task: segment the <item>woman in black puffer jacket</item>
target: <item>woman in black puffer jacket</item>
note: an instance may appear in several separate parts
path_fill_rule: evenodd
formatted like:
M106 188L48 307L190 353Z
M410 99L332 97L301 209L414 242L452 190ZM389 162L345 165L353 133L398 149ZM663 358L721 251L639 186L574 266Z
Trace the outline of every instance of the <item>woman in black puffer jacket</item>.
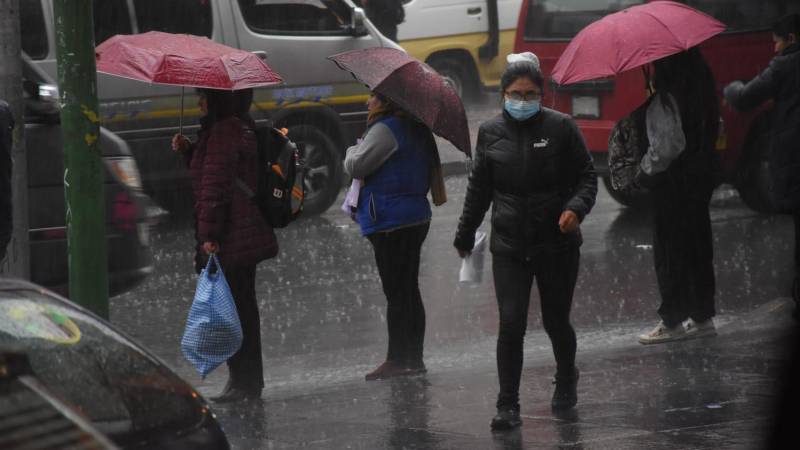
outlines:
M491 424L493 429L513 428L521 424L519 413L519 389L531 286L535 277L540 293L543 325L552 343L557 365L552 405L553 409L569 409L577 403L576 388L579 373L575 366L576 336L569 320L573 294L579 268L580 223L593 207L597 191L597 180L591 157L572 117L540 106L543 89L543 78L536 56L530 53L509 56L509 64L501 80L505 111L480 126L474 164L454 244L462 258L472 250L475 232L492 202L490 249L493 255L493 272L500 319L497 353L500 391L497 402L498 412Z

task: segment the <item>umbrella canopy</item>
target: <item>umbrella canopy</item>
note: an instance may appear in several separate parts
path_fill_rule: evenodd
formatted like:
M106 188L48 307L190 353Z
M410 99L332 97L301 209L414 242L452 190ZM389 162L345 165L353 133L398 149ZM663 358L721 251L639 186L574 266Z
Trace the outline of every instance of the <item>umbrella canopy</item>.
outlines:
M686 50L724 31L727 27L717 20L681 3L661 0L631 7L605 17L587 26L575 36L556 63L551 77L558 83L565 84L611 76L646 64L661 58Z
M219 44L205 37L152 31L135 35L118 35L111 37L96 48L97 71L117 76L153 83L191 87L233 90L266 86L282 83L282 78L253 53Z
M369 48L360 50L350 51L328 57L342 69L351 73L357 79L368 86L372 91L385 96L428 126L433 132L453 143L456 147L467 155L471 155L470 138L465 110L460 98L455 91L435 70L400 50L389 48Z

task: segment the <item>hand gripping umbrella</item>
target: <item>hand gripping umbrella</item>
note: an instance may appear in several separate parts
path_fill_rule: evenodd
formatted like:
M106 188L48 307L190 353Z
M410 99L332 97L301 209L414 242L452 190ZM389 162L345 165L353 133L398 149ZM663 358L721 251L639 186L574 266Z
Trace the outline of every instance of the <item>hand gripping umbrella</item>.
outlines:
M111 37L96 48L96 63L98 72L151 83L189 87L229 90L235 90L267 86L282 83L282 78L253 53L229 47L199 36L151 31L146 33L134 35L118 35ZM183 105L183 88L181 98L181 116L180 123L182 129Z
M560 57L553 70L552 77L558 84L567 84L615 75L624 71L645 65L658 59L687 50L724 31L727 27L720 22L686 5L672 1L659 0L628 8L605 17L587 26L575 36Z
M470 138L465 110L460 98L455 91L435 70L400 50L389 48L370 48L342 53L328 57L342 69L349 72L373 91L385 96L422 122L438 135L448 140L467 156L471 156Z

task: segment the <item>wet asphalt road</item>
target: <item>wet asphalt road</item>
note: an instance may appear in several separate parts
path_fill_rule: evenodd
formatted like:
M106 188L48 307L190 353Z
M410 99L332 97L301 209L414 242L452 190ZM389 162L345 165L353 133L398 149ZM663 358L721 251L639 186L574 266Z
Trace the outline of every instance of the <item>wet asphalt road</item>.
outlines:
M778 376L785 363L786 333L792 326L788 296L792 273L792 226L790 217L758 215L745 207L732 189L724 186L716 192L712 205L719 337L648 347L637 344L635 336L656 324L658 303L648 213L619 207L601 187L596 207L582 225L584 242L572 316L578 336L579 404L573 415L556 417L548 410L554 364L548 340L541 326L537 292L531 305L521 397L524 428L508 434L492 435L489 429L497 387L494 360L497 314L491 275L491 256L487 255L480 285L460 285L457 280L460 261L450 243L463 203L467 177L458 174L446 179L449 201L435 210L430 233L423 249L420 282L427 313L426 362L429 373L420 377L365 383L362 376L383 360L386 348L385 302L368 241L360 236L356 225L335 206L322 216L306 218L279 233L280 255L258 267L257 291L261 313L266 388L261 401L215 408L234 448L411 448L436 449L527 448L760 448L771 420ZM179 343L194 288L191 226L185 219L173 218L152 231L156 270L141 286L111 300L111 320L148 347L205 394L217 393L227 379L224 366L202 381L180 354ZM495 112L488 107L471 112L471 126ZM445 161L457 161L462 157L444 145Z

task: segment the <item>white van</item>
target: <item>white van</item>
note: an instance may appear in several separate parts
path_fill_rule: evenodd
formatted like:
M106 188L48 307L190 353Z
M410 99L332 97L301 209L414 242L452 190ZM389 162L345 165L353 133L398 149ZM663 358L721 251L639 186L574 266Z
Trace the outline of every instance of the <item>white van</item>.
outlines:
M398 27L398 39L401 46L414 57L429 64L447 79L462 96L468 97L482 88L494 88L499 86L500 76L505 67L505 55L512 52L518 18L522 0L405 0L405 22Z
M116 34L135 34L153 30L200 35L229 46L259 53L286 81L285 85L255 90L253 117L258 120L272 120L276 126L289 128L290 137L298 143L307 165L305 210L310 213L325 211L335 199L342 184L342 151L364 131L367 115L365 103L368 96L366 88L326 58L330 55L354 49L385 46L399 47L381 35L351 0L94 0L95 42L99 43ZM169 148L170 137L178 131L181 88L148 84L98 73L98 94L103 125L121 137L129 144L141 171L145 190L167 206L185 204L189 185L187 171L178 165ZM56 68L52 0L21 0L22 47L36 65L55 78ZM186 89L184 124L190 133L200 119L194 90Z

